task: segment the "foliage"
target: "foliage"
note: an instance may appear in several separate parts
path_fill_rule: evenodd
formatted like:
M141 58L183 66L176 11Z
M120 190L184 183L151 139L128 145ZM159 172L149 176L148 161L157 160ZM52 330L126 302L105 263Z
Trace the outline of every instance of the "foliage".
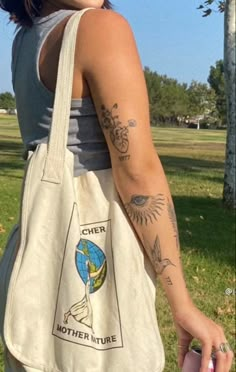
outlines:
M149 97L150 106L151 124L155 126L160 123L178 123L176 124L184 123L186 118L198 115L215 115L215 110L216 104L214 91L204 84L194 81L193 80L189 87L187 84L181 84L175 79L169 78L165 75L160 75L156 72L151 71L147 66L144 70Z
M215 96L214 91L207 86L207 84L200 83L195 81L192 81L188 89L188 113L192 115L197 115L212 114L215 110Z
M220 60L216 62L215 66L211 66L210 69L210 73L208 78L208 82L213 90L214 90L216 97L216 108L218 112L218 115L220 119L222 124L226 124L226 109L227 111L226 104L226 91L225 87L224 70L224 65L223 60Z
M176 122L179 115L187 115L187 103L188 99L187 92L187 84L179 84L177 80L169 78L165 75L160 75L155 72L151 71L148 67L145 67L144 72L149 96L150 108L151 120L151 124L155 126L160 122L164 123L167 122Z
M0 94L0 109L6 109L6 110L10 109L14 109L16 106L15 99L13 95L9 92L5 92Z
M203 17L206 17L210 15L213 11L217 11L221 13L223 13L225 10L225 1L211 0L207 0L197 8L203 12Z

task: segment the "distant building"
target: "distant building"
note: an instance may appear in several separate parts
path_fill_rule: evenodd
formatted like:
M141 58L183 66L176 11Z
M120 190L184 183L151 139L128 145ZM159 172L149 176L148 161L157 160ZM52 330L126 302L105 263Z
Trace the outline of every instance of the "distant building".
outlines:
M8 109L7 112L9 115L17 115L17 110L15 109Z
M0 114L7 114L9 112L5 109L1 109L0 107Z
M204 119L205 117L205 115L197 115L195 116L186 118L188 119L184 121L186 122L184 123L188 124L188 128L195 128L199 130L200 128L200 121Z

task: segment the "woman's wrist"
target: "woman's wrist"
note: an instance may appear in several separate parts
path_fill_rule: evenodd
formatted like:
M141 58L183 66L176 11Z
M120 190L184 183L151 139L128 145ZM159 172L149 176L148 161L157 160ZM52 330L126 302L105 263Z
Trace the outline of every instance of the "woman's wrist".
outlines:
M162 274L159 278L166 294L167 299L173 314L181 314L184 309L188 308L193 305L193 303L188 290L186 286L182 271L175 268L175 272L168 270L168 272Z
M189 313L193 308L196 308L190 296L189 296L181 303L183 304L178 304L175 306L171 307L172 317L173 315L174 321L176 321L178 323L182 321Z

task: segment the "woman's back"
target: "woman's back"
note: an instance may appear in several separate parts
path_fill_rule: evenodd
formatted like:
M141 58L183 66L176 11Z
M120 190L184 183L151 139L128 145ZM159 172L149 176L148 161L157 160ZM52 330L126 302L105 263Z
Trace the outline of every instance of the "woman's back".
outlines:
M50 127L52 116L54 97L54 93L45 86L41 79L41 74L39 71L39 63L44 44L49 34L69 16L74 13L72 10L66 10L62 9L45 17L36 17L33 27L29 28L22 27L17 34L13 46L13 59L12 63L13 85L16 94L17 108L20 128L24 144L27 150L33 149L34 150L39 143L46 143ZM110 167L110 158L105 139L98 121L97 114L93 103L90 97L84 97L84 98L72 100L68 143L68 147L75 155L75 177L87 171L92 170L105 169ZM51 59L51 68L55 73L56 79L57 63L55 56L56 52L54 47L54 53Z

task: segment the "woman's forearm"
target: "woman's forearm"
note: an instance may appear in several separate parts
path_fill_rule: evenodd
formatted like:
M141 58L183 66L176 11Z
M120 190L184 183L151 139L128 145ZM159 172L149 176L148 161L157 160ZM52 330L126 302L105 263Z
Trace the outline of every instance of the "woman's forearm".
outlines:
M121 198L128 215L139 238L143 245L157 275L160 279L165 291L172 310L176 313L185 305L191 302L185 283L182 268L180 255L178 229L173 202L162 166L158 157L152 169L140 172L140 176L136 174L134 177L125 175L120 173L115 175L116 184Z

